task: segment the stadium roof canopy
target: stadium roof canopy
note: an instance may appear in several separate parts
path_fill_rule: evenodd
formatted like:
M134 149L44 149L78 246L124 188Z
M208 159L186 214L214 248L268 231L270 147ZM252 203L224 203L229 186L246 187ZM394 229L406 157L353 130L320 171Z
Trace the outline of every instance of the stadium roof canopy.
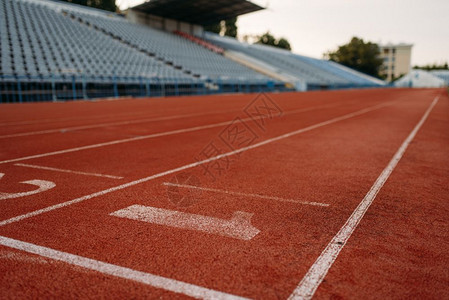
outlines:
M244 14L264 9L264 8L249 1L243 0L151 0L149 1L134 7L132 9L153 15L164 17L193 24L206 25L212 24Z

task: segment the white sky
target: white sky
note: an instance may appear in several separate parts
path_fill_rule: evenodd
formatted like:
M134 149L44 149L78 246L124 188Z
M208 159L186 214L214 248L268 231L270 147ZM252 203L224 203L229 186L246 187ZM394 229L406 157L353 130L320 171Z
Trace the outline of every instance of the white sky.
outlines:
M419 65L449 62L449 0L253 0L251 1L269 9L238 17L239 35L251 34L256 35L269 31L277 37L286 37L292 45L294 52L314 57L321 58L323 53L349 41L351 37L356 36L378 43L398 43L402 42L414 44L412 52L412 65ZM144 2L144 0L117 0L118 7L125 9Z

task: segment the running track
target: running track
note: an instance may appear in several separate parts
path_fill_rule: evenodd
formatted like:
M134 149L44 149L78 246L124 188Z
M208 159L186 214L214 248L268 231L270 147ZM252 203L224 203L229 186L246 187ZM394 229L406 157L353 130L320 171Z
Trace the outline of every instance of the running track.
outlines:
M378 90L212 96L154 99L6 105L0 106L0 293L2 298L211 298L307 299L378 298L449 299L449 98L445 90Z

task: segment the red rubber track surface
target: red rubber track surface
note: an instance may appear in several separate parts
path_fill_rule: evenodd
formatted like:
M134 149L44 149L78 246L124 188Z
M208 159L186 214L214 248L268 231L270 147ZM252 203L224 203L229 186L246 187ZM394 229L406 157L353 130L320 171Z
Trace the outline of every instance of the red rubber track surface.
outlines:
M429 298L438 299L449 298L449 118L449 98L446 91L439 89L379 89L323 92L235 95L85 102L2 105L0 110L0 179L0 195L32 191L37 188L20 182L32 180L52 181L56 187L33 195L0 199L0 237L31 244L241 297L275 299L288 299L315 261L369 191L398 149L432 104L438 100L404 154L314 294L316 299L361 298ZM96 297L113 298L186 298L189 293L113 276L52 258L41 256L0 243L0 294L2 298ZM134 205L139 205L228 220L238 211L252 214L251 224L260 231L248 241L202 231L180 228L116 217L110 214ZM205 168L214 162L177 171L170 171L204 159L204 151L214 144L224 153L266 141L271 142L214 161L223 168L207 175ZM232 149L221 140L229 123L239 116L254 139L249 143L232 144ZM245 113L245 107L250 107L261 97L282 111L281 115L252 120ZM14 218L105 190L79 202L20 219ZM175 176L196 178L188 183L199 188L167 187L166 182L176 182ZM280 139L272 139L307 127L304 132ZM108 190L143 178L149 179L112 191ZM172 172L153 179L147 177L166 171ZM177 202L183 195L186 202Z

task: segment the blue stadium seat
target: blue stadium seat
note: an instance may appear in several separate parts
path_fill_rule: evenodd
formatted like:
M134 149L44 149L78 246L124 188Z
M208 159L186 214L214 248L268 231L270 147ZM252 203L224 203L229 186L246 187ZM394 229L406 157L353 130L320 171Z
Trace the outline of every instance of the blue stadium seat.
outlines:
M235 39L207 32L204 37L209 42L226 49L240 52L264 62L274 67L307 83L308 86L325 86L337 88L339 87L360 86L383 86L383 82L329 61L321 60L295 54L288 51L270 46L254 44L242 43Z

